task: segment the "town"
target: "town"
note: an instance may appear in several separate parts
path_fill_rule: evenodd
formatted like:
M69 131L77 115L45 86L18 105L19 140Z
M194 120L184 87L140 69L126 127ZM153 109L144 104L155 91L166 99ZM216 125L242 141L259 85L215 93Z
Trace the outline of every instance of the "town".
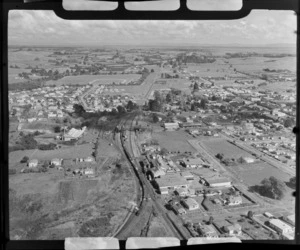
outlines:
M242 240L283 239L289 240L294 239L295 225L295 200L291 193L295 190L296 154L295 136L292 131L296 121L296 58L292 47L287 51L257 52L255 48L218 48L218 53L209 47L191 48L129 48L121 46L117 48L66 48L10 47L9 52L9 157L11 224L11 237L15 239L56 239L73 236L112 236L123 239L133 236L167 236L188 239L192 237L218 238L235 236ZM19 217L28 215L25 222L17 224ZM42 222L45 227L42 231L38 225Z

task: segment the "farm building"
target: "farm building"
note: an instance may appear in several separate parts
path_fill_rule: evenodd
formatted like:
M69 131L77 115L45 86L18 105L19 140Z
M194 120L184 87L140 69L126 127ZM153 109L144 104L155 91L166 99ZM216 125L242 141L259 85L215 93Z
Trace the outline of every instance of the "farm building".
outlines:
M156 181L158 184L160 190L163 191L161 190L165 188L170 189L176 189L181 187L186 188L188 187L189 183L187 180L178 173L169 173L165 175L160 177L161 178L156 179Z
M179 128L179 125L176 121L175 123L164 123L164 128L167 130L172 130L170 131L175 130Z
M55 158L51 160L50 164L52 165L52 164L56 166L60 166L62 163L62 159Z
M96 160L91 156L89 156L85 158L84 161L85 162L93 162Z
M168 194L168 188L167 187L163 187L161 188L160 189L160 193L163 194Z
M199 205L196 200L195 200L192 198L187 198L187 199L183 201L184 205L189 209L187 210L194 210L199 209Z
M195 168L202 167L204 163L200 158L195 158L197 159L183 159L182 161L184 166L188 168Z
M242 163L249 163L247 164L255 162L255 159L254 159L250 157L240 157L239 161Z
M237 205L242 204L242 197L240 196L229 196L228 200L227 198L227 203L229 206L233 205Z
M230 235L232 236L233 235L240 235L242 232L242 228L237 222L236 224L225 226L223 227L225 228L223 228L225 232L226 232Z
M269 226L279 233L282 234L284 234L293 233L294 231L292 227L284 222L278 219L271 219L269 222Z
M89 177L94 177L94 169L90 168L88 168L84 170L84 174Z
M217 179L213 178L206 178L205 180L210 187L222 187L231 186L231 181L229 179L225 178L221 178Z
M33 159L28 162L28 167L30 168L37 167L38 163L38 160L37 159Z

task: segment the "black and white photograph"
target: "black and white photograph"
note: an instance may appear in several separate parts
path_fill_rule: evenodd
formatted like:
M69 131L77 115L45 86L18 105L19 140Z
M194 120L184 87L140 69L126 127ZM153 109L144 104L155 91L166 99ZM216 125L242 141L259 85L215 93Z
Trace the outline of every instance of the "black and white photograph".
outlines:
M57 16L53 10L16 9L8 12L8 65L9 153L9 234L11 240L64 240L69 237L113 237L119 240L125 240L131 237L174 237L182 241L197 237L205 239L234 238L240 240L294 240L295 230L296 148L296 136L292 131L296 124L296 67L297 16L294 11L274 10L253 10L244 18L229 20L69 20ZM153 1L153 7L176 9L169 1ZM72 7L71 1L64 1L64 8L75 9L81 1L77 0ZM206 9L213 8L213 0L200 1ZM112 2L99 8L115 9ZM138 8L143 3L131 2L131 8ZM97 8L98 1L90 1L90 8ZM220 4L220 9L226 10L228 4ZM197 1L190 1L195 6Z

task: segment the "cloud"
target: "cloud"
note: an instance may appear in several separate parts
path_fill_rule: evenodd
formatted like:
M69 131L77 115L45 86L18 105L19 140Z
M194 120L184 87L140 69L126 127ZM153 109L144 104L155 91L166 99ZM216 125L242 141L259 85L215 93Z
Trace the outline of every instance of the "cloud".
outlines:
M265 10L253 11L245 18L237 20L224 20L220 21L214 20L189 21L181 20L177 21L143 20L65 20L56 16L53 11L17 10L11 10L9 14L8 31L10 44L45 44L60 45L76 44L80 45L89 44L124 44L128 43L133 44L145 44L149 43L153 44L168 43L178 44L189 43L209 43L213 44L226 43L258 44L279 43L292 43L296 44L296 35L293 33L296 28L296 16L290 11L269 11Z

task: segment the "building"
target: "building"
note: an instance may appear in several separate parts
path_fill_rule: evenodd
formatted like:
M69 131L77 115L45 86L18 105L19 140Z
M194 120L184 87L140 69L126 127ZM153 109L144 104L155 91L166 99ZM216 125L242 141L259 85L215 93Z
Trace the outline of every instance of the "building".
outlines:
M218 238L218 235L213 225L200 224L199 222L199 227L198 225L197 230L202 237L213 238Z
M178 195L183 197L188 195L188 189L186 188L179 188L174 191L178 194Z
M89 156L85 158L84 161L87 162L93 162L96 160L91 156Z
M164 123L164 128L167 130L171 130L169 131L175 130L179 128L179 124L176 122L172 123Z
M270 219L275 218L275 216L268 212L264 212L264 216L265 216Z
M223 227L225 228L223 228L225 232L232 236L237 235L241 235L242 233L242 229L241 224L240 226L237 222L236 224L225 226Z
M66 133L65 137L68 136L71 138L77 139L82 136L86 129L86 126L85 126L81 129L77 129L73 128L69 130L67 134Z
M284 216L283 215L282 220L288 223L293 226L295 226L295 214L293 214L288 216Z
M256 160L250 157L240 157L240 159L239 159L241 163L245 163L249 164L250 163L254 163L255 161Z
M84 169L84 174L89 177L94 177L94 169L90 168L86 168L88 169Z
M183 208L179 208L177 211L178 215L181 215L186 214L186 210Z
M188 198L183 201L183 202L187 209L190 210L194 210L199 209L199 205L195 199L191 198Z
M165 187L166 188L169 190L174 190L180 188L188 188L189 184L189 183L185 178L180 175L180 173L167 173L167 174L156 179L156 181L159 187L160 191L165 191Z
M271 219L269 222L269 227L270 227L276 231L280 234L286 234L293 233L294 231L294 229L289 225L282 221L278 219Z
M242 204L242 197L240 196L232 196L232 195L227 199L227 203L229 206Z
M51 160L50 165L61 166L62 162L62 159L55 158Z
M183 159L182 161L184 166L188 168L195 168L202 167L204 163L200 158L195 158L197 159L190 158L192 159Z
M194 175L192 174L188 171L183 171L185 172L181 172L181 176L182 176L188 181L194 180Z
M37 159L33 159L28 162L28 167L31 168L37 167L38 163L38 160Z
M221 178L217 179L213 178L206 178L205 180L209 186L210 187L224 187L231 186L231 181L229 179L225 178Z

